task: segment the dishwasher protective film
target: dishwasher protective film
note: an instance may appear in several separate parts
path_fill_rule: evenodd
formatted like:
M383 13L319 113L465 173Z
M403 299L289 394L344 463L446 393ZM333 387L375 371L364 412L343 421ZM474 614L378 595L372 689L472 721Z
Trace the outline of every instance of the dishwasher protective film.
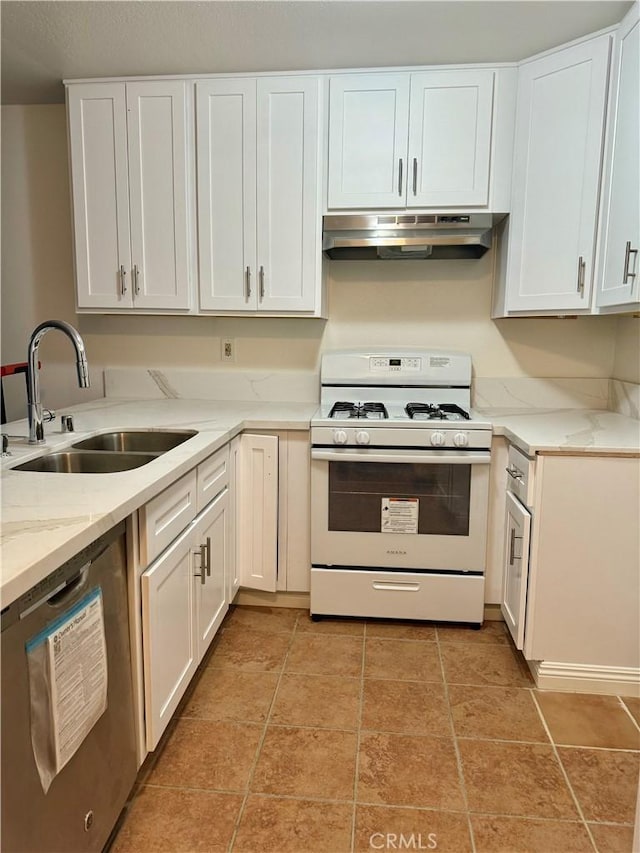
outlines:
M96 587L43 630L27 642L26 649L29 675L32 747L43 789L46 794L55 777L71 759L107 707L108 671L102 593L100 587Z

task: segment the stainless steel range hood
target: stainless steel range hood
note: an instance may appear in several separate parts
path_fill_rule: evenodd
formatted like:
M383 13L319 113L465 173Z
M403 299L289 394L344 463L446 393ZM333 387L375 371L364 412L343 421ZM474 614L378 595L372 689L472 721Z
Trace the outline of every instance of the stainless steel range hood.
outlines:
M491 227L505 216L488 213L467 214L410 214L394 215L376 214L372 215L350 214L331 215L323 217L323 251L326 256L334 260L395 259L475 259L480 257L490 248L492 239Z

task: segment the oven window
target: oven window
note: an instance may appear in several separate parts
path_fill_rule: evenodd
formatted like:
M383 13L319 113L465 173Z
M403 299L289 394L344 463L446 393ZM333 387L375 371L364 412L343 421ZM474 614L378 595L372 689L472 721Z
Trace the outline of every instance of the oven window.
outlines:
M380 532L383 501L393 498L417 498L417 530L418 534L465 536L469 535L469 524L471 465L364 462L329 462L328 526L331 531Z

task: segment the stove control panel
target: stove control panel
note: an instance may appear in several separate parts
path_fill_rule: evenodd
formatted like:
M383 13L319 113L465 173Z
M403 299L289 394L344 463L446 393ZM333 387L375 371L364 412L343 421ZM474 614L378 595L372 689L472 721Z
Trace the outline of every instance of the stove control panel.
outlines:
M315 446L340 446L345 448L368 447L378 447L399 448L410 447L416 449L465 451L469 450L490 449L492 432L489 426L483 425L463 430L452 428L439 428L384 426L384 422L376 421L364 428L346 426L342 427L312 424L311 435L311 443Z
M419 372L422 367L422 359L418 357L371 356L369 360L370 370L376 373L404 373Z

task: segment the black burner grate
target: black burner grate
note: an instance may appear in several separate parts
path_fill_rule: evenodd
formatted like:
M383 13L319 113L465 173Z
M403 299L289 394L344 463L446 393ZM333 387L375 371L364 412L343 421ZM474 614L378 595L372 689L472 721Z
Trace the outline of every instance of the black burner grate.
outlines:
M455 404L417 403L408 403L405 408L406 412L411 419L424 417L425 419L442 420L452 419L451 416L457 416L462 419L469 420L470 416L468 412Z

